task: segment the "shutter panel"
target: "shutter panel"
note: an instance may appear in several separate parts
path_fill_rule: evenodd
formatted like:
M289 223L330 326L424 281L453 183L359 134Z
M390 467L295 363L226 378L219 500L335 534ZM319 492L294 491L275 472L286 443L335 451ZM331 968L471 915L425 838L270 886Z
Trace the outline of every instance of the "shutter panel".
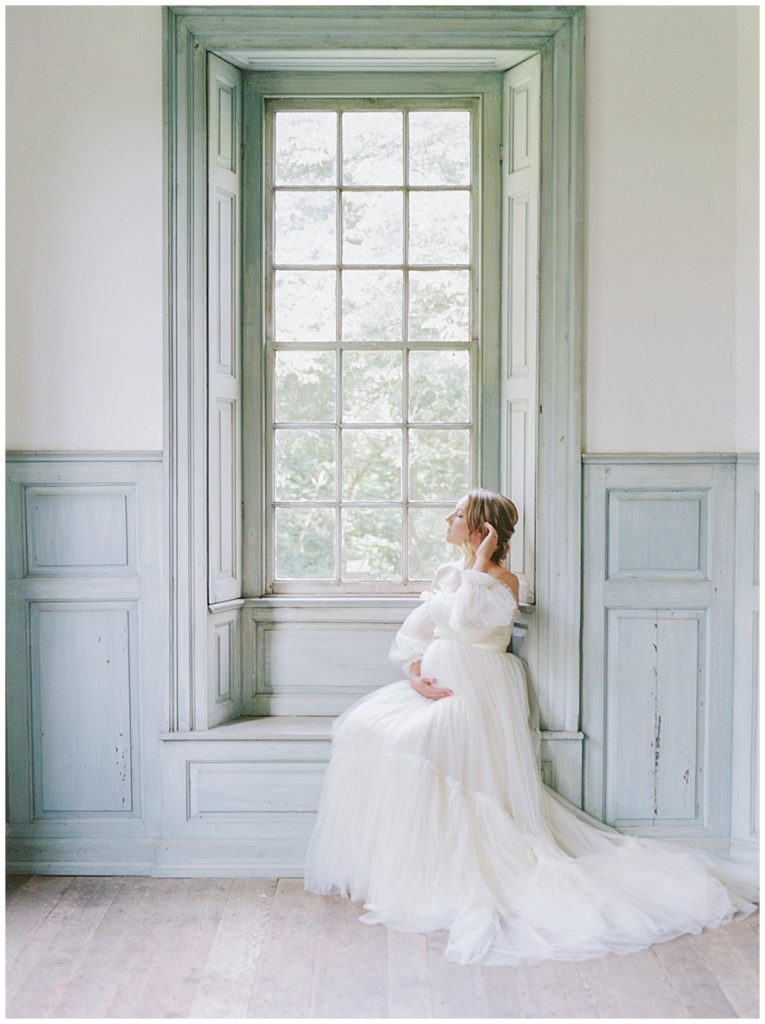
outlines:
M235 68L212 54L208 58L208 381L208 576L209 600L211 604L238 598L241 594L241 339L240 306L241 166L241 73Z
M532 604L535 599L535 562L537 391L539 215L540 85L541 57L537 54L505 73L503 88L502 243L503 247L501 437L501 490L515 502L519 513L519 521L511 546L510 568L520 577L522 600Z

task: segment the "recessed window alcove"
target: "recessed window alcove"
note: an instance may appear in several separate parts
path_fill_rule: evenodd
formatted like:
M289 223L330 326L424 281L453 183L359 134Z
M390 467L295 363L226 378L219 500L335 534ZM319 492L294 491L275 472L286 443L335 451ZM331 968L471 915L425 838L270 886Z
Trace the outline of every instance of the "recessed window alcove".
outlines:
M263 369L255 351L262 315L259 213L252 198L253 177L262 165L258 136L246 119L242 135L230 138L231 159L242 171L236 186L244 211L229 283L234 298L234 360L221 375L212 358L212 312L207 282L216 260L208 213L213 176L208 175L211 61L231 69L232 93L246 98L271 80L279 97L300 95L300 80L320 82L324 96L342 96L391 94L393 75L417 83L425 96L476 95L486 111L502 89L483 85L534 58L538 69L538 156L541 169L535 279L525 293L524 378L502 384L513 341L499 330L501 293L508 294L509 257L495 285L487 285L482 317L488 322L496 312L496 346L489 345L476 363L480 407L476 438L476 483L522 493L526 515L521 570L525 575L527 602L520 622L518 652L527 660L539 700L544 731L543 758L552 782L567 777L562 792L581 802L581 735L579 731L580 531L581 487L580 394L582 259L583 10L570 7L174 8L165 11L167 202L168 390L166 404L167 491L171 556L170 591L171 685L167 700L166 738L212 738L234 729L237 739L278 728L280 716L301 715L329 719L354 695L318 686L311 697L309 676L337 636L364 636L369 660L384 658L387 639L416 599L404 593L268 593L263 525L266 497L260 465L263 407L253 396L264 394ZM490 266L492 245L502 248L503 200L498 161L509 160L502 134L511 122L504 102L496 166L481 179L484 208L481 258ZM518 435L518 388L523 390L523 441ZM290 675L281 690L269 676L273 672ZM215 420L218 399L229 418Z

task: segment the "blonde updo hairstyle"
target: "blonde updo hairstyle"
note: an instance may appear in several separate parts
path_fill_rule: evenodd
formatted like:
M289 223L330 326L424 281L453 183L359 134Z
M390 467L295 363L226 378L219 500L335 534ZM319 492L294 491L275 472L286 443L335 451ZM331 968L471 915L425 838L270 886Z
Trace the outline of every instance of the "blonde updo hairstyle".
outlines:
M486 521L496 529L498 537L498 545L492 557L492 562L502 566L505 562L509 548L510 540L518 520L518 512L513 502L502 495L483 489L476 489L468 492L464 510L466 523L471 535L477 530L483 530ZM467 542L463 547L466 566L473 565L476 555Z

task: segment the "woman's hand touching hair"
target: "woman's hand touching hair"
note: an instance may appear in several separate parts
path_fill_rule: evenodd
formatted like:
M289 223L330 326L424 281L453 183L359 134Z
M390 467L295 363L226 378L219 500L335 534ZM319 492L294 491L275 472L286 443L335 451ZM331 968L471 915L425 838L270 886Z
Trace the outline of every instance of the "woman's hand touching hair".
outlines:
M479 545L476 550L476 554L474 568L480 571L487 572L492 563L492 557L497 549L499 541L497 531L490 523L486 522L483 525L483 537Z

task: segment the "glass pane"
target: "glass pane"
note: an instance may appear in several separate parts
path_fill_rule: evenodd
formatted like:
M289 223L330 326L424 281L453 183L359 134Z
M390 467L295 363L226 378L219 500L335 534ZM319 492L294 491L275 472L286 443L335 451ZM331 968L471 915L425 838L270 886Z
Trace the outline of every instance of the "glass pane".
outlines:
M411 421L447 422L452 421L465 422L469 421L469 396L470 376L469 353L465 351L432 351L412 350L409 356L409 417Z
M343 555L342 560L342 574L344 580L401 579L401 509L347 509L343 511L342 530Z
M343 262L355 264L401 264L403 260L403 198L401 192L364 192L343 194Z
M470 113L466 111L421 111L409 113L409 185L470 185Z
M410 197L409 262L421 264L469 264L470 240L470 194L466 192L411 192Z
M430 271L410 271L409 314L409 340L461 341L469 340L469 302L470 272L466 270Z
M274 319L274 340L279 341L335 341L336 334L335 271L275 271Z
M334 352L299 352L277 351L275 355L274 385L275 389L275 421L335 421L336 411L336 357Z
M336 112L282 111L275 114L275 183L282 185L312 184L317 185L332 185L336 183L337 117Z
M315 509L281 508L276 510L276 579L310 579L323 580L335 578L335 512L331 509Z
M275 496L277 500L332 500L335 496L335 430L296 430L276 430L274 443L275 459Z
M403 361L401 352L346 352L343 356L343 420L353 422L371 422L402 421L402 373Z
M459 550L445 540L446 527L445 518L451 511L453 506L445 506L441 508L409 508L409 578L416 580L432 580L436 568L441 564L459 557Z
M415 500L445 500L457 502L468 491L469 475L469 432L465 430L436 430L412 429L409 434L410 446L410 497Z
M403 181L403 116L401 111L344 112L342 121L343 184L357 186L380 185L401 185Z
M336 264L336 226L335 217L336 199L334 193L314 192L277 192L275 196L275 264Z
M361 501L369 500L401 500L401 478L402 444L401 431L380 429L358 430L344 430L342 435L343 473L343 499Z
M402 271L354 271L342 272L342 336L344 341L401 341L402 333L403 277Z

